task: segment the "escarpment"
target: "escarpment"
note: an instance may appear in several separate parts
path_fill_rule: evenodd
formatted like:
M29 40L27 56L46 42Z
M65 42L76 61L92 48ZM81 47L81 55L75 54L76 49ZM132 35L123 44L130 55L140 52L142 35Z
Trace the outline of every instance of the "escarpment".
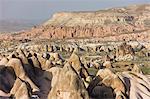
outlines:
M58 39L77 38L101 38L121 35L128 34L128 38L130 34L134 34L145 31L149 30L150 24L150 11L149 4L145 5L142 5L132 6L120 8L115 8L103 10L96 11L74 12L60 12L53 15L53 17L41 25L37 27L33 27L31 30L27 30L27 31L12 35L1 35L4 37L0 39L23 39L30 40L31 38L38 39ZM147 39L150 36L148 35ZM141 34L144 35L146 34Z

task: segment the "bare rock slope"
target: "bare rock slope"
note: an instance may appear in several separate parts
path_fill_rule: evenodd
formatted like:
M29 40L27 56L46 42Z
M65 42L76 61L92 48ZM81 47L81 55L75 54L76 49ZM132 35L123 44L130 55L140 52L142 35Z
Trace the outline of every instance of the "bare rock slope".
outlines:
M143 39L149 39L149 35L150 21L150 7L149 3L144 5L136 5L120 8L115 8L97 11L89 12L62 12L54 14L53 17L42 25L38 27L35 26L35 27L30 30L16 34L10 35L3 35L3 38L0 39L39 39L37 38L44 39L55 39L74 38L85 38L98 37L98 38L114 36L115 38L118 37L122 39L124 39L124 35L126 37L130 37L130 35L136 34L135 38L143 38L143 36L147 36ZM133 39L133 36L132 38L129 39Z

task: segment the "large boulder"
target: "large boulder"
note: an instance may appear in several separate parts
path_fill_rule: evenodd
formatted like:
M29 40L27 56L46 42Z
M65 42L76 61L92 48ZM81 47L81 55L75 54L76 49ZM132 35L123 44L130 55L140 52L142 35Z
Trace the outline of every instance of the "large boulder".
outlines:
M33 77L34 75L33 69L34 67L32 65L32 61L30 64L30 61L29 61L27 56L25 54L21 49L18 49L17 51L19 55L18 54L18 58L19 58L24 70L28 76L35 78ZM31 58L33 56L30 52L29 55L30 57L28 58ZM33 54L34 54L34 53L33 52ZM20 64L20 66L21 66L21 65Z
M133 72L137 73L141 73L142 75L142 71L139 66L140 65L134 64L132 71Z
M68 61L76 71L76 72L80 72L79 71L81 68L81 61L78 55L74 52L73 52Z
M150 78L147 77L147 76L140 73L130 72L124 72L120 74L118 74L121 79L123 82L126 88L126 92L128 96L129 99L149 99L150 97Z
M13 95L15 99L31 99L31 93L32 91L30 85L26 82L22 80L19 78L17 78L14 84L12 90L11 88L10 94L12 94Z
M14 69L16 76L29 83L33 90L33 93L35 91L39 91L39 89L33 82L29 77L24 69L23 65L20 59L15 58L11 58L13 59L10 59L8 63L7 62L6 66L11 67Z
M13 68L11 67L0 66L0 96L3 96L8 95L11 89L12 88L16 78L16 76Z
M21 60L17 58L11 58L7 64L5 65L8 66L9 66L13 68L15 72L18 77L20 76L24 76L26 74L22 64Z
M29 64L28 61L27 57L26 56L22 50L21 49L17 49L16 51L19 55L18 56L21 60L23 64Z
M55 60L56 61L57 61L61 59L60 55L57 53L53 53L52 57L53 56Z
M91 93L91 99L114 99L114 97L112 89L109 87L97 85L97 86L94 87Z
M135 59L136 57L130 54L127 54L123 56L119 56L115 59L118 61L131 61Z
M43 71L44 70L47 68L45 66L47 59L42 57L41 55L37 55L38 60Z
M98 84L102 85L106 85L105 86L110 88L113 89L115 95L114 95L116 99L132 99L130 98L139 99L148 99L150 98L149 93L150 95L149 87L150 89L150 79L146 76L140 73L134 71L130 72L121 72L121 73L119 72L115 74L116 73L114 73L109 69L100 69L97 73L97 77L92 81L88 88L88 90L92 95L93 91ZM95 94L98 92L96 91L93 93ZM100 94L101 93L97 94L100 95ZM100 87L99 89L101 89Z
M101 83L108 87L111 87L113 89L116 96L116 99L121 99L121 97L124 97L124 99L125 99L125 98L124 94L125 96L125 87L123 83L120 78L109 69L101 69L97 72L97 76L101 78L99 79L102 79L102 82Z
M4 57L0 60L0 65L6 65L8 62L9 61L8 58Z
M32 64L34 68L38 68L41 69L41 66L39 60L38 62L38 58L33 55L33 56L29 58L29 59L31 63L29 64Z
M112 68L112 65L110 61L105 61L103 64L104 67L107 68Z
M49 91L48 99L89 99L89 97L84 85L83 81L82 80L78 75L74 69L74 68L71 67L69 63L68 63L62 68L54 67L49 70L50 73L51 71L53 75L54 74L52 80L52 88L50 92ZM52 70L56 70L56 71L52 71ZM55 75L54 73L52 72L55 72Z
M119 46L118 47L116 50L116 60L133 60L134 58L135 53L131 45L129 45L125 42L123 43Z
M18 53L14 51L15 52L13 52L10 54L9 55L7 58L9 59L14 58L18 56Z
M51 68L52 67L53 67L52 61L50 60L46 60L45 66L44 70L47 70Z

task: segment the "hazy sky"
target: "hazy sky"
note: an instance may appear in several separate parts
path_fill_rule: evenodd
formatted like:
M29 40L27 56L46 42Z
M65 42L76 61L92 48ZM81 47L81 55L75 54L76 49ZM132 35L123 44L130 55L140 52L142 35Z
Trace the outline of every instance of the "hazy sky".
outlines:
M47 20L53 13L63 11L83 11L88 10L92 11L93 10L97 10L105 8L109 8L123 6L134 4L137 4L150 3L150 0L0 0L0 19L19 19L34 20L38 20L42 21L43 20Z

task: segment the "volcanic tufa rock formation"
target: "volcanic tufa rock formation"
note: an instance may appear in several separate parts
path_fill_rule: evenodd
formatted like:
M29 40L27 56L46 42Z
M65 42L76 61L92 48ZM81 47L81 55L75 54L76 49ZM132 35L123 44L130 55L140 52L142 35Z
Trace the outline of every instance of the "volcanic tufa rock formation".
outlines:
M134 58L134 51L131 45L127 45L125 41L124 43L123 43L117 48L116 53L116 60L133 60Z
M32 95L31 92L32 92L31 89L30 84L26 83L28 82L23 81L19 78L17 78L15 82L13 87L10 92L13 96L14 95L15 98L18 99L30 99L31 95Z
M147 99L150 97L149 94L150 93L149 90L149 86L150 84L149 79L141 74L133 72L126 72L118 73L116 74L111 71L112 70L106 69L102 69L97 72L97 76L90 84L88 88L89 94L91 94L93 96L94 94L98 96L99 94L95 92L93 92L95 87L96 89L97 87L97 92L98 90L104 93L108 94L109 98L111 98L112 94L112 92L108 90L109 93L107 93L100 87L98 87L100 83L101 84L105 87L105 91L107 88L107 87L111 87L113 90L115 94L115 99L126 99L135 97L134 98L134 99L138 99L144 97ZM101 98L106 98L106 96L101 96ZM147 86L142 86L146 84L147 84ZM142 77L144 78L141 78ZM139 89L141 90L138 90ZM146 92L148 93L145 93Z
M109 9L100 11L90 12L65 12L57 13L48 21L41 26L32 28L34 29L14 34L1 34L0 37L0 99L133 99L150 99L150 42L150 22L149 24L150 16L150 4L145 5L129 6L129 7Z
M76 71L76 72L80 72L79 71L81 68L81 61L78 55L77 55L74 51L68 61Z
M50 99L58 99L56 98L65 99L89 99L89 97L88 93L85 88L84 84L81 78L79 77L78 76L76 72L71 66L69 63L66 63L65 66L56 73L56 71L54 70L58 70L57 69L53 69L57 67L52 68L49 70L47 71L51 72L55 72L55 73L56 74L52 73L53 74L52 83L52 88L48 96L49 98Z
M150 37L147 33L149 29L150 25L150 9L149 4L145 5L140 5L132 6L121 8L115 8L90 12L62 12L54 14L52 18L47 21L42 25L38 27L33 28L33 29L16 34L12 35L10 34L4 35L6 34L2 34L0 39L6 39L10 40L15 39L20 39L18 40L26 39L26 41L30 41L30 39L37 39L35 40L42 39L55 39L76 38L94 38L92 37L102 38L102 40L104 40L103 38L107 37L112 37L108 40L111 40L115 38L115 40L124 39L132 40L136 38L138 38L141 40L144 38L148 40Z
M147 76L142 73L141 67L138 65L130 66L131 70L124 72L115 72L115 67L111 67L115 61L115 58L110 58L107 54L105 59L101 59L107 62L112 62L107 66L103 64L102 68L97 66L95 67L85 66L84 62L89 62L89 64L93 64L93 62L82 58L78 55L81 55L79 48L75 48L75 49L68 58L64 58L64 60L62 60L61 55L56 52L48 52L45 54L32 51L27 51L25 52L19 48L8 55L3 55L0 61L3 65L0 65L0 81L1 79L0 86L0 98L10 98L23 99L21 98L28 99L32 98L49 99L88 99L100 99L98 98L104 99L108 98L112 99L116 98L117 99L125 99L133 97L137 99L140 97L148 99L149 97L150 80ZM56 62L61 60L61 65ZM94 61L98 63L98 60L101 61L98 59ZM142 89L139 92L138 89Z

